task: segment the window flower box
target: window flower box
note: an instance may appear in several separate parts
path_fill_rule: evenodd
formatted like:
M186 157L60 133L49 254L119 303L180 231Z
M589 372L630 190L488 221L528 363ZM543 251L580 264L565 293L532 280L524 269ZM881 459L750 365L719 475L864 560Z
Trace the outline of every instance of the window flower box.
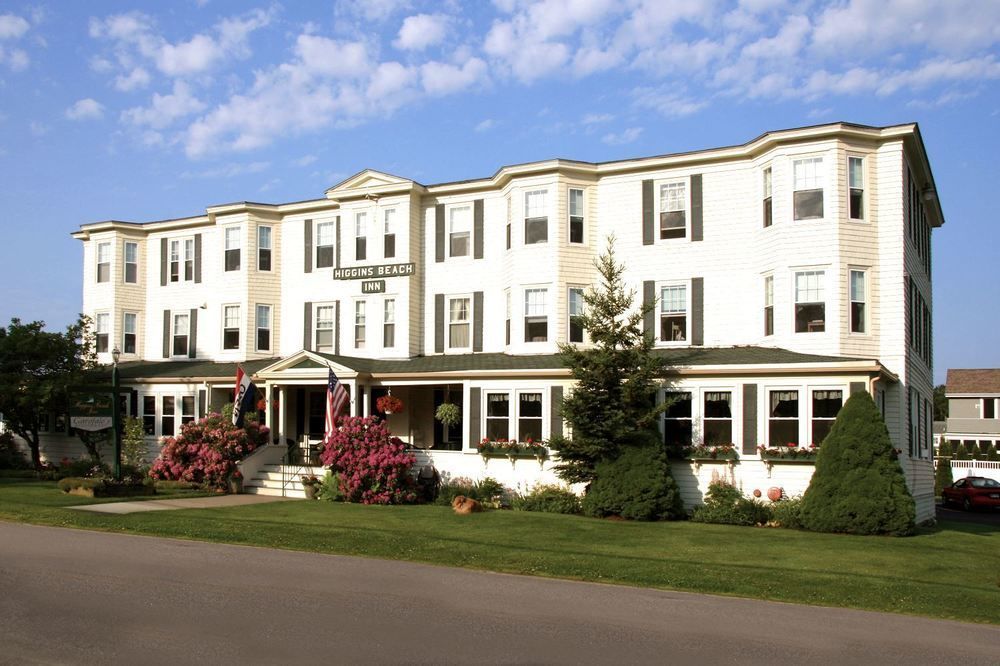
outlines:
M480 455L486 460L493 458L507 458L513 463L518 459L536 459L541 464L548 456L548 451L543 442L534 442L530 438L525 442L519 442L515 440L492 440L484 438L477 447Z
M734 444L722 444L724 445L696 446L684 448L683 455L684 459L706 462L718 461L722 462L729 461L734 461L738 459L738 455Z
M769 447L759 444L758 449L762 462L767 466L768 478L770 478L774 464L814 464L819 452L819 447L815 443L807 447L800 447L793 443L783 446Z

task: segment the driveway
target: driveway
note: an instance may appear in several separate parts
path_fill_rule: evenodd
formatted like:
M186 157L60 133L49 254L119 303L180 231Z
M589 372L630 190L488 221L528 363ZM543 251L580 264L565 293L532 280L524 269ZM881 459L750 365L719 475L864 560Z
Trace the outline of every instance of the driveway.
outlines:
M1000 510L976 510L967 512L957 508L947 507L938 504L936 512L937 520L943 520L990 525L1000 528Z
M409 563L52 528L0 522L0 663L284 664L289 663L569 663L834 664L1000 663L1000 628L895 615L506 575Z

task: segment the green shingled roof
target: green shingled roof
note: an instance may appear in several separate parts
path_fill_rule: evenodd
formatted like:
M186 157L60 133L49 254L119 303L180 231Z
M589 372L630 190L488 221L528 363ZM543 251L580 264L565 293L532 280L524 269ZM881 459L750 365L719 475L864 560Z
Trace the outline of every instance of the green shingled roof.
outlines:
M361 373L392 374L436 373L474 371L560 370L564 367L558 354L534 355L510 355L502 353L477 353L473 354L421 356L403 360L372 359L330 354L317 355ZM738 347L663 349L655 350L655 354L664 358L673 366L779 365L872 361L867 359L799 353L779 348L739 346ZM141 361L120 364L122 379L235 378L237 364L233 362L187 361ZM241 362L243 369L253 374L281 359L274 358Z

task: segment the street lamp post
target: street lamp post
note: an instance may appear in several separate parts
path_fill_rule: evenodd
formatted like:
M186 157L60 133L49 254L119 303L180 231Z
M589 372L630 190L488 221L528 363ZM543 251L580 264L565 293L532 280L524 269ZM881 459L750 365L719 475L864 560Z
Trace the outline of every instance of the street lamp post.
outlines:
M118 364L121 352L117 346L111 352L113 361L112 376L113 401L112 408L114 452L114 478L119 481L121 480L121 441L120 416L119 391L120 385Z

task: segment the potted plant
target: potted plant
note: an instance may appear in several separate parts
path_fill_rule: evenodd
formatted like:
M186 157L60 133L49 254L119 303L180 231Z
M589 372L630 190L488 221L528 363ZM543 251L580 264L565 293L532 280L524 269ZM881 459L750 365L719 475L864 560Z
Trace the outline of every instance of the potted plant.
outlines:
M402 400L390 394L380 397L376 401L376 406L379 411L384 413L387 415L395 413L402 413L404 406Z
M232 494L242 494L243 490L243 476L240 470L236 469L230 476L228 480L229 492Z
M301 478L301 483L305 493L306 499L313 500L317 499L318 494L323 482L319 478L314 475L303 475Z
M460 423L461 415L458 405L447 402L441 404L437 409L434 417L444 425L451 427Z

